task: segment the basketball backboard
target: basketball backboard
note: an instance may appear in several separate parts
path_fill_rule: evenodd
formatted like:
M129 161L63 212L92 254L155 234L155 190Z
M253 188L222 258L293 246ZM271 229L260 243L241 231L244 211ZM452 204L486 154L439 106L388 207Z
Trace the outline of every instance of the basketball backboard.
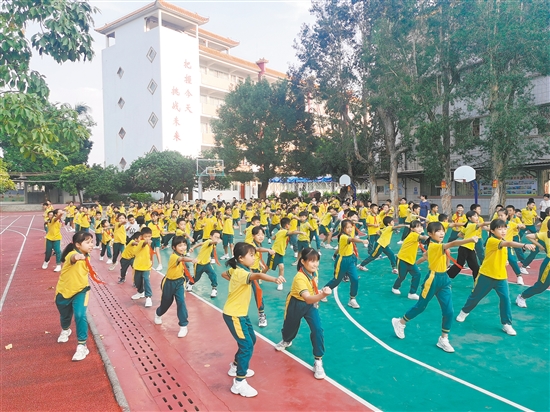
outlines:
M476 173L475 169L470 166L461 166L456 169L453 176L454 180L458 182L462 182L464 183L474 181L476 178Z
M340 175L339 184L342 185L346 186L351 184L351 179L349 175L345 174L341 176Z
M199 177L207 177L212 178L216 176L225 176L224 169L224 161L220 159L197 159L196 162L197 166L196 175Z

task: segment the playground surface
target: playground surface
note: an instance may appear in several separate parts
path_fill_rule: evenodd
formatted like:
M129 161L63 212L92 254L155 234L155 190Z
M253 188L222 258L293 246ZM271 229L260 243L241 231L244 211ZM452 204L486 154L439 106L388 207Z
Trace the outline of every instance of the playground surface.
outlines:
M401 315L415 303L406 297L410 280L404 282L400 297L390 293L394 279L388 259L376 260L361 275L357 300L362 308L355 310L347 306L349 283L342 283L320 308L325 338L326 354L323 359L328 379L316 381L312 373L313 355L307 326L304 322L292 346L284 352L276 352L272 346L280 340L285 298L291 283L281 293L271 282L262 284L268 322L267 328L254 327L259 336L251 365L257 374L248 381L260 394L248 400L230 392L231 379L226 372L236 350L236 344L222 319L221 312L227 293L227 282L219 276L218 297L211 300L209 279L205 276L186 297L190 323L188 337L179 338L175 306L164 315L162 325L153 324L154 310L159 305L161 273L152 270L153 308L144 308L144 300L132 301L129 297L135 293L130 276L125 284L117 285L118 269L110 272L105 262L98 260L99 251L92 252L92 264L105 284L92 284L88 316L97 327L99 343L106 351L130 410L143 411L171 410L330 411L372 410L402 411L523 410L550 410L549 328L550 306L548 291L527 301L528 308L520 309L513 302L512 311L517 336L508 336L500 328L497 294L490 293L463 323L453 322L450 340L456 351L450 355L435 346L441 325L441 312L435 298L423 314L408 324L404 341L395 337L390 320ZM0 309L2 357L0 410L120 410L91 333L88 343L90 354L83 362L70 362L76 343L74 333L67 344L58 344L59 316L53 301L57 276L51 263L49 270L42 270L44 235L41 214L26 213L5 213L0 216L1 266L1 300ZM453 307L457 315L474 285L471 276L466 272L453 280ZM332 250L322 249L319 281L322 286L332 275ZM535 283L541 259L541 253L525 277L526 286ZM515 284L515 277L509 268L510 295L513 300L526 287ZM296 269L289 264L294 260L290 249L286 256L286 277L290 283ZM257 326L257 313L251 304L250 318ZM63 231L63 247L73 234ZM398 251L398 236L393 236L392 249ZM359 255L364 258L368 251L359 246ZM162 251L166 264L170 249ZM215 266L219 275L225 268Z

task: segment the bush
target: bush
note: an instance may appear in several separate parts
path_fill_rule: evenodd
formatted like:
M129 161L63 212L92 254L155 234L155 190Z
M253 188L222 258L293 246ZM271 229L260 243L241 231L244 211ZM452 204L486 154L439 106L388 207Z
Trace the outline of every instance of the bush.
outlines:
M150 203L154 202L154 199L151 194L147 193L131 193L130 198L134 201L144 203Z
M122 195L118 193L111 193L107 194L99 195L98 198L101 204L106 205L113 203L114 204L119 204L122 200L123 202L126 200L126 196ZM95 197L92 199L94 200L97 198Z
M339 196L339 194L338 192L334 192L326 191L327 192L323 192L322 197L325 198L329 199L332 196Z
M370 193L366 192L361 192L363 193L357 193L357 197L356 195L357 200L360 200L366 203L366 202L370 200Z
M284 192L280 193L279 198L283 201L287 200L285 201L291 200L299 196L297 192Z

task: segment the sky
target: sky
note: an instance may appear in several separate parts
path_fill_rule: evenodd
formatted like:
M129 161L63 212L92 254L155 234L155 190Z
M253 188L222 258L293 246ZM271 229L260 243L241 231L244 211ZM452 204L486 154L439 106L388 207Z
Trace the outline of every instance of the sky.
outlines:
M309 12L312 0L274 0L261 1L208 0L184 1L172 0L171 3L210 19L202 28L220 35L239 41L240 45L231 50L231 55L255 62L261 57L269 60L268 67L285 73L290 65L297 63L293 46L302 25L312 23L313 19ZM93 148L89 158L89 164L104 164L101 52L105 45L105 37L93 30L95 58L90 62L67 62L60 65L47 56L41 57L34 50L30 68L36 70L45 76L50 90L50 101L73 104L83 103L91 108L91 114L97 124L92 131ZM95 28L99 28L152 2L154 0L100 0L89 2L100 10L94 17ZM28 36L34 34L33 27L29 27Z

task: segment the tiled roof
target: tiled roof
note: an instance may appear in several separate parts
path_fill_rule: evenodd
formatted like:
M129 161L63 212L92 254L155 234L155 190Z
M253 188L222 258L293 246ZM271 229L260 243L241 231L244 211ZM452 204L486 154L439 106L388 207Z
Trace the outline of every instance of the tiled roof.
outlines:
M202 36L220 41L223 44L229 46L234 47L240 44L240 42L231 39L226 37L224 37L201 28L199 28L199 34L200 38Z
M200 45L199 47L201 51L208 55L218 58L222 60L242 66L255 71L259 71L259 68L256 63L250 61L235 57L231 55ZM283 78L287 78L287 74L266 67L266 73L274 77Z
M189 11L167 2L164 0L157 0L139 9L112 22L107 24L100 28L96 29L97 32L104 34L112 28L116 27L122 22L149 10L162 9L173 12L200 25L208 22L209 18L201 16L196 13Z

